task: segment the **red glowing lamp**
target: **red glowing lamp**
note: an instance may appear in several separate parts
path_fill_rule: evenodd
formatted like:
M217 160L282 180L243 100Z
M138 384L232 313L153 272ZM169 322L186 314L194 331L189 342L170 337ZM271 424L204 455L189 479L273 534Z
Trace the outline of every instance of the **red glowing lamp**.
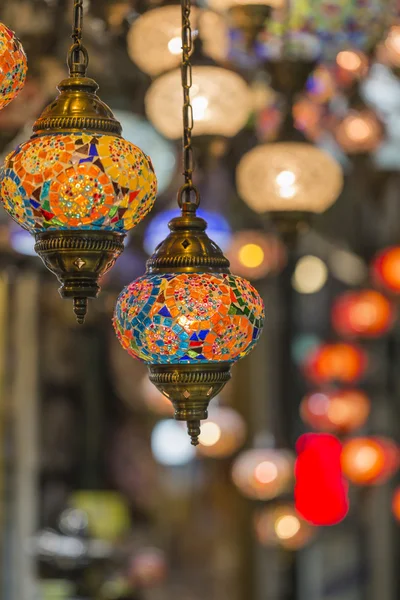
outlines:
M334 433L344 433L353 431L363 426L369 416L370 410L370 401L367 395L363 391L355 389L339 389L341 390L322 391L312 392L303 398L300 408L300 413L304 422L316 430Z
M385 483L397 470L399 466L399 451L397 446L391 439L380 437L359 437L348 440L344 445L341 459L343 472L348 479L353 483L360 486L377 485Z
M394 321L395 315L395 311L390 301L381 292L371 289L347 292L341 295L334 303L332 311L332 321L335 331L340 335L344 337L376 337L385 334L391 327Z
M383 250L377 254L372 263L372 276L375 282L385 289L395 294L400 294L400 246L393 246Z
M392 511L395 518L399 523L400 521L400 486L398 486L395 490L394 495L393 493L392 507Z
M365 373L368 365L368 359L364 350L354 344L342 342L330 343L323 344L316 348L307 356L303 365L304 375L311 381L317 384L322 384L336 381L345 384L351 384L361 379Z
M305 520L314 525L324 526L336 524L345 518L349 509L348 492L348 485L343 476L341 460L342 445L336 437L328 434L305 434L298 439L296 446L298 456L295 468L296 483L295 488L295 500L296 510Z

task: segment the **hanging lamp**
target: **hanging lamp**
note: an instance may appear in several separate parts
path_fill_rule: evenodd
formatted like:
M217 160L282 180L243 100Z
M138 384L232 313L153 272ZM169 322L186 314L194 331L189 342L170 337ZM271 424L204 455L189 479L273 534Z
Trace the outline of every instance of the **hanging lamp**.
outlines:
M0 109L4 108L16 97L23 87L25 83L27 71L27 61L25 53L21 44L13 32L4 24L0 22Z
M178 193L178 202L182 214L169 222L170 235L158 245L155 252L148 261L146 274L126 287L118 298L113 322L116 333L123 347L133 356L145 362L149 368L151 381L169 398L174 406L176 419L187 421L192 444L199 444L200 421L207 418L207 410L210 400L215 397L229 379L232 364L247 354L256 343L261 333L264 316L263 302L256 290L245 280L230 274L229 263L218 246L206 235L207 222L195 215L200 200L198 191L193 182L193 159L192 142L193 110L190 102L192 35L190 24L191 0L182 0L182 82L184 101L183 115L184 183Z
M126 232L137 224L152 207L156 196L157 182L151 161L140 149L121 137L121 125L97 95L98 86L95 81L87 77L88 53L82 42L83 0L75 0L73 10L73 43L68 54L69 77L59 84L60 95L46 108L34 125L32 138L9 154L0 173L0 197L6 211L23 227L36 236L35 249L45 264L58 278L61 283L60 293L62 297L73 298L78 323L83 323L86 314L88 298L95 298L100 291L99 280L112 266L124 248L123 242Z

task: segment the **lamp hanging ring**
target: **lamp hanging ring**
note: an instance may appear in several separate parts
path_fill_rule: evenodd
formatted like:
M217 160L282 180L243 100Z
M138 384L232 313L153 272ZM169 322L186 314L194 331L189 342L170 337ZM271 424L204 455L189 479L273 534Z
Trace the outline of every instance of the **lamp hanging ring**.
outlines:
M69 69L70 75L78 74L81 75L85 75L88 67L89 61L89 57L87 49L81 43L77 42L70 47L67 58L67 64Z
M177 199L177 203L182 210L185 205L193 205L197 209L200 203L200 194L197 188L194 184L186 183L178 190ZM192 193L194 194L194 200L191 199Z

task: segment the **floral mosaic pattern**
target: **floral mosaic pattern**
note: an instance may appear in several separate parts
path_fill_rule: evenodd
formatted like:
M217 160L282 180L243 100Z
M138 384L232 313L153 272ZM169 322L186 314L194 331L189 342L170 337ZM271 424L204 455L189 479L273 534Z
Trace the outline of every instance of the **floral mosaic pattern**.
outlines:
M138 147L117 136L84 133L47 135L36 137L21 145L6 158L5 165L0 171L0 197L6 210L21 225L32 232L44 230L83 229L126 231L134 227L152 209L157 191L157 181L151 161Z
M245 280L231 274L188 274L146 275L133 282L123 290L117 302L114 318L114 328L123 347L133 356L150 364L179 363L192 363L222 361L233 362L248 354L256 343L261 333L264 319L264 308L262 300L257 291Z
M12 31L5 26L4 24L0 23L0 109L4 108L10 102L14 99L24 86L27 72L27 59L21 44Z

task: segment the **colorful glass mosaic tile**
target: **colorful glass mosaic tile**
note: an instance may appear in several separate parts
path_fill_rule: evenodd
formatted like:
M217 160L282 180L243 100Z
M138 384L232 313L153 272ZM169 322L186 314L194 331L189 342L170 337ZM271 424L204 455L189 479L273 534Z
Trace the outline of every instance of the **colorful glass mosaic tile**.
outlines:
M7 212L22 226L32 232L45 230L76 229L107 230L124 232L134 227L152 208L157 194L157 181L151 161L140 149L122 138L115 136L86 133L76 134L61 134L36 136L20 146L8 156L0 173L0 197Z
M27 72L27 61L26 56L21 44L13 32L0 22L0 109L4 108L10 102L14 99L24 86Z
M245 280L232 274L194 274L145 275L132 283L123 290L117 302L114 318L114 328L123 347L133 356L149 364L190 363L221 361L234 362L247 354L256 343L261 333L264 317L264 305L257 291Z

